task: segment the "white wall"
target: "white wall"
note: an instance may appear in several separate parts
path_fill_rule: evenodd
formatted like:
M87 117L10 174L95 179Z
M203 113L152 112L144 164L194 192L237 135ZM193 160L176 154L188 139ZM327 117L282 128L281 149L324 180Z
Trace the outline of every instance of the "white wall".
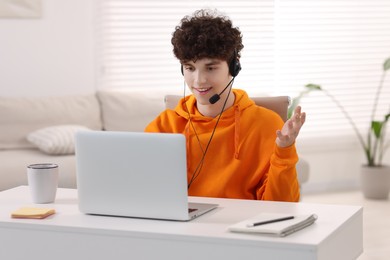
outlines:
M42 1L43 9L43 16L38 19L0 19L0 96L25 96L56 95L80 93L88 93L95 90L94 44L94 29L93 21L94 7L93 0L48 0Z
M300 135L297 145L299 156L309 162L310 166L310 174L309 181L302 186L302 194L308 193L332 191L342 190L355 189L360 187L360 169L362 165L366 164L366 159L363 150L357 140L357 138L352 137L344 138L342 137L324 140L320 140L306 139ZM390 150L388 150L384 157L382 163L390 166Z

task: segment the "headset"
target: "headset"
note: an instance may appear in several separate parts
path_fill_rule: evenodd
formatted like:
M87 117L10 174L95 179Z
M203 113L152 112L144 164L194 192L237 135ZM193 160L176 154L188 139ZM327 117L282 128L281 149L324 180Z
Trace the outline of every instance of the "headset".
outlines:
M237 52L235 49L234 52L233 57L229 65L229 72L233 78L237 76L239 73L241 69L241 65L239 60L238 57ZM181 72L184 77L183 65L181 65Z
M238 51L234 50L233 58L229 65L229 71L233 78L237 76L242 68L240 62L238 58L237 52Z

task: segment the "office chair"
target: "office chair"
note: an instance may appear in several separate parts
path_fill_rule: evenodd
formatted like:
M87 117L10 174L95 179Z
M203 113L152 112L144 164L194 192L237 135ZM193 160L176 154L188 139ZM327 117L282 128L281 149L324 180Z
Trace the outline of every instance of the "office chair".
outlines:
M279 114L279 116L283 119L284 123L287 119L287 115L288 107L290 102L290 98L287 96L276 96L274 97L252 97L250 98L254 101L256 105L264 107L274 111ZM174 109L182 96L176 95L166 95L165 98L165 107L168 109Z

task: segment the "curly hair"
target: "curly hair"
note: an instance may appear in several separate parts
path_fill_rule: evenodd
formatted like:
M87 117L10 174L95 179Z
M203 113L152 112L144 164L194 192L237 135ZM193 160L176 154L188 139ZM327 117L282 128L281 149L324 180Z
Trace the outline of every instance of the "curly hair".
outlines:
M231 62L234 56L240 57L240 52L243 48L242 39L242 35L238 27L233 27L232 22L228 17L219 15L215 12L203 9L197 11L191 16L185 16L181 21L180 25L175 27L171 41L173 48L173 53L182 63L188 61L195 61L204 58L215 58L227 61L229 63Z

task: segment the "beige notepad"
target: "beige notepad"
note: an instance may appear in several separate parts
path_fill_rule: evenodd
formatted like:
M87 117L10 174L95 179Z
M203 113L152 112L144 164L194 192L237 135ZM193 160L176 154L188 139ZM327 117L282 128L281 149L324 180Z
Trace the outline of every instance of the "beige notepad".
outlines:
M14 218L19 218L38 219L42 219L47 217L55 213L55 209L49 208L39 208L27 207L23 207L11 213L11 217Z

